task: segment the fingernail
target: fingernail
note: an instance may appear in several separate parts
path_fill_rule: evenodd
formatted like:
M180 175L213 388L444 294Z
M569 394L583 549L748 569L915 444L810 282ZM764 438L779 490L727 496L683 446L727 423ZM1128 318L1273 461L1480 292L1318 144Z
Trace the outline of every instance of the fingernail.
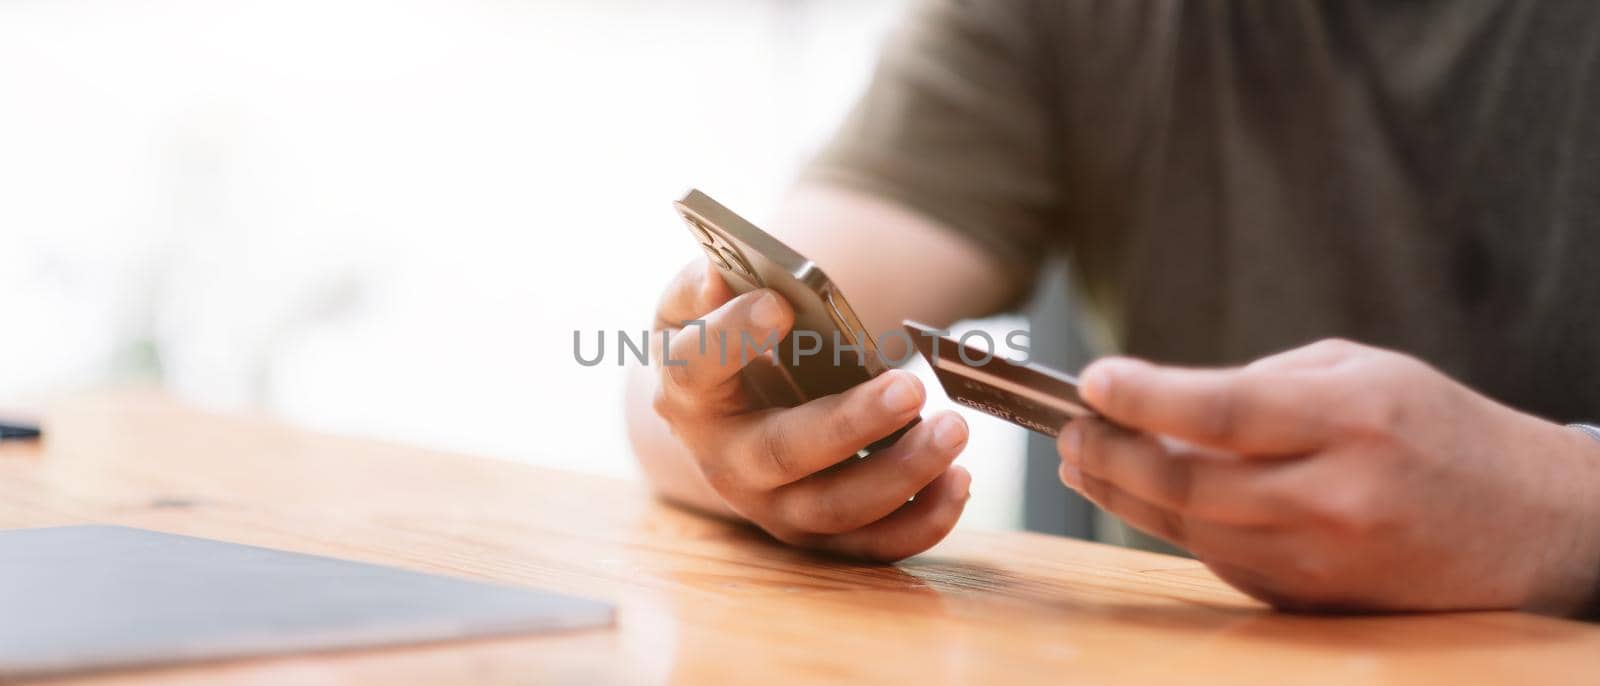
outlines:
M942 451L952 451L958 448L965 438L965 432L961 422L956 416L946 415L937 419L933 432L933 445Z
M1081 490L1082 477L1080 470L1076 467L1067 463L1063 463L1060 472L1060 477L1065 485L1074 490Z
M762 294L751 307L751 320L753 324L764 329L776 328L781 323L782 315L782 310L775 294L769 291Z
M912 411L920 404L919 393L913 380L903 374L897 374L882 394L882 405L885 410L891 413L900 414Z

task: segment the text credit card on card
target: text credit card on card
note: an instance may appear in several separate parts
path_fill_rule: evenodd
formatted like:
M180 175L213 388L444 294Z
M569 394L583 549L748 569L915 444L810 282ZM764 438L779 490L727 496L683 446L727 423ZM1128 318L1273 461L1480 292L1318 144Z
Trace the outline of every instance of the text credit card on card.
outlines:
M902 323L919 351L932 367L939 382L949 397L957 403L1034 431L1055 437L1072 418L1095 415L1079 397L1077 381L1074 377L1039 365L1014 363L942 335L938 330L909 320Z

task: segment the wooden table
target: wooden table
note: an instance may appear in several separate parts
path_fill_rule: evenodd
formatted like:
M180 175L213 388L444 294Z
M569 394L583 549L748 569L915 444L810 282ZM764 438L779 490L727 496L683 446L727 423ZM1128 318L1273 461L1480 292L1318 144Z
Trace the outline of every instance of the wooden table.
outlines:
M1374 617L1316 617L1275 614L1226 587L1193 561L1032 534L961 531L930 552L896 566L868 566L815 558L771 544L753 531L663 507L636 484L379 443L309 434L259 418L203 415L147 393L116 393L70 400L47 415L48 443L0 447L0 528L108 522L544 588L610 600L620 606L615 629L548 636L221 663L96 676L94 683L509 683L770 683L775 681L900 683L1394 683L1600 683L1600 627L1510 612Z

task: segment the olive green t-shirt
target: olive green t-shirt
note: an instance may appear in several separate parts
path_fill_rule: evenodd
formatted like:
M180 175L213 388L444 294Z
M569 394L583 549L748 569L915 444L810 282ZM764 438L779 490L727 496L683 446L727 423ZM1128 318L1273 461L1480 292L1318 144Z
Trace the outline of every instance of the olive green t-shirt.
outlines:
M1031 280L1043 258L1067 256L1099 346L1186 365L1239 363L1325 337L1341 336L1414 354L1473 387L1516 407L1560 421L1600 420L1600 32L1600 2L1360 1L930 0L918 3L887 47L868 92L807 173L815 179L860 188L908 206L960 232L1002 259L1021 283Z

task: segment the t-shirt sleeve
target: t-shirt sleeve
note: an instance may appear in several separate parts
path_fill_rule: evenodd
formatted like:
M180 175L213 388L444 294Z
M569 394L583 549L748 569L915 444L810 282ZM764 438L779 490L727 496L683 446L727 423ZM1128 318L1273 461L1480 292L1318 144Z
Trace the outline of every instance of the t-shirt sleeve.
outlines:
M836 133L800 177L863 191L902 204L965 236L1000 260L1023 286L1030 284L1051 244L1051 236L1058 224L1060 179L1051 103L1052 92L1037 28L1030 25L1026 3L1001 0L924 0L917 2L884 49L870 85Z

